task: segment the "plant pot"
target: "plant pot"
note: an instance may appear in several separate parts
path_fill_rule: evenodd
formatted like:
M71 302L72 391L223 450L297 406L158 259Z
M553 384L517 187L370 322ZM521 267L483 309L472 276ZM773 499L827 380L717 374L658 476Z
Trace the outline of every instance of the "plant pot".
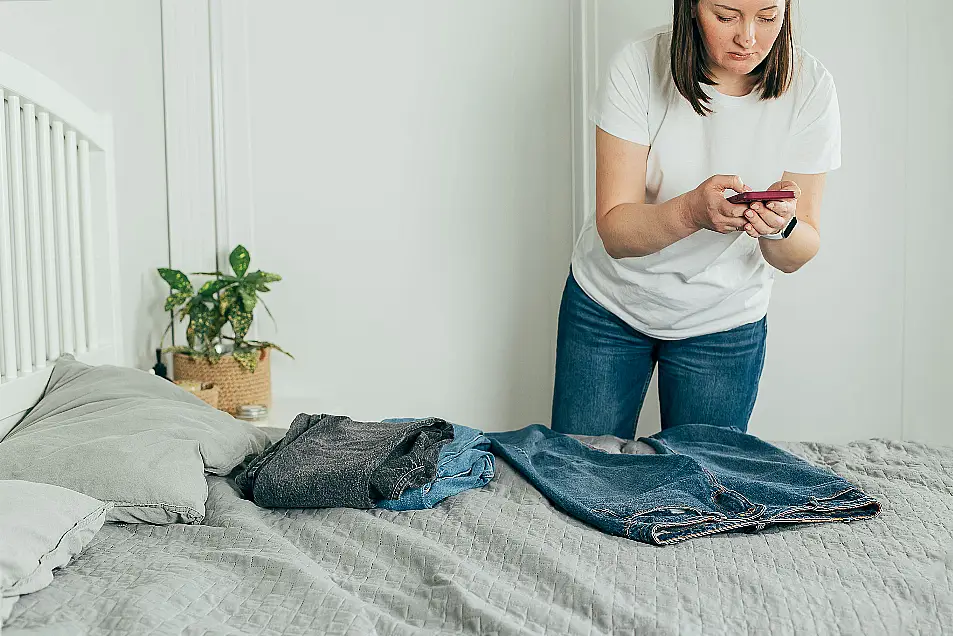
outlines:
M195 395L214 408L218 409L218 403L219 391L218 387L211 383L207 382L201 382L193 380L174 380L177 385Z
M271 408L270 353L268 349L263 349L254 373L247 371L231 354L223 354L219 361L213 364L202 358L194 358L185 354L177 353L173 355L173 372L175 381L192 380L215 385L218 391L217 408L235 415L239 406L245 404L260 404Z

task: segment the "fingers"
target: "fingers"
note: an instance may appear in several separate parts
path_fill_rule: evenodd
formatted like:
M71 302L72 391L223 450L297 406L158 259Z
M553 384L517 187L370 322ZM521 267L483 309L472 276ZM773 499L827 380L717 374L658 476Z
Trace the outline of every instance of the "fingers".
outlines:
M795 213L796 209L796 203L789 201L773 201L766 204L767 209L773 213L787 219Z
M768 190L787 190L795 192L795 197L798 198L801 196L801 190L797 183L793 181L789 180L782 180L772 185Z
M722 213L721 217L716 225L716 230L721 233L729 233L743 230L748 222L744 215L745 210L745 206L731 206L727 213ZM743 208L735 213L734 208Z
M745 211L745 216L751 229L755 231L759 235L773 234L782 229L787 222L787 218L776 214L759 203L754 203L749 210ZM751 234L748 225L745 230Z
M740 177L736 175L714 175L709 181L712 186L721 192L730 189L736 192L741 192L745 191L746 187Z
M778 230L768 224L764 218L754 209L747 209L744 214L747 223L745 224L744 229L749 235L756 238L760 236L772 234Z

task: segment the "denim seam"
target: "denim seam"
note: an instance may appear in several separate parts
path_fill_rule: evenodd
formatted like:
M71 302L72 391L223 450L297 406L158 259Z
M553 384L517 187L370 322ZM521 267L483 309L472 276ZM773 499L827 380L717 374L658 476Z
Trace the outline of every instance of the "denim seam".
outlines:
M870 496L865 496L855 501L849 502L839 505L822 507L817 505L812 505L792 506L784 509L771 518L773 519L779 518L797 512L817 511L830 512L848 510L862 507L874 503L879 503Z
M748 520L738 521L734 522L730 520L708 530L688 535L680 536L665 540L660 539L658 535L660 528L653 528L652 533L652 538L662 545L678 542L694 538L730 531L739 528L758 524L757 520L751 519Z
M781 518L773 517L765 521L772 524L793 523L832 523L836 522L843 523L847 523L858 520L868 519L877 516L878 512L874 511L869 513L859 513L855 516L842 519L833 519L829 517L815 517L793 518Z
M609 509L588 509L593 514L606 514L614 518L621 523L626 537L631 538L632 529L639 526L647 526L651 528L659 527L661 525L676 527L696 525L701 523L718 522L725 522L729 520L724 514L716 511L705 511L692 507L679 507L685 510L690 510L701 516L685 521L675 521L662 524L653 524L644 522L639 519L647 514L661 510L667 510L672 507L662 506L630 514L622 517Z
M695 507L687 506L680 506L673 505L669 506L657 506L653 508L642 510L625 515L624 517L619 515L614 511L608 508L590 509L590 512L597 513L604 513L621 520L626 519L630 519L634 517L639 517L662 510L670 510L676 508L683 510L695 512L700 515L714 515L718 518L728 519L728 517L722 513L715 511L706 511Z
M390 499L398 499L397 495L405 490L404 486L409 480L413 474L425 468L425 466L416 466L410 469L396 481L390 497Z
M650 533L653 539L662 545L723 532L728 532L745 526L755 526L761 529L771 524L784 523L801 523L848 522L854 519L864 519L876 516L877 512L861 513L854 517L842 520L835 520L828 517L795 518L787 519L779 518L784 512L769 518L763 519L755 517L748 519L735 518L726 520L715 527L705 531L663 540L659 536L669 528L677 527L677 524L657 524L651 528ZM857 507L857 503L850 505L846 505L840 509L848 509ZM873 498L867 497L869 503L877 503ZM705 523L703 520L698 523Z

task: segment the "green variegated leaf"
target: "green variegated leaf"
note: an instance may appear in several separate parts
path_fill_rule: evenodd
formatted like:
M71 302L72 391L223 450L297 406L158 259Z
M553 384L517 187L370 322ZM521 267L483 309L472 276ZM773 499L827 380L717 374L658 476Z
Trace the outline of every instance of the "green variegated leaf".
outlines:
M238 278L243 277L247 271L250 261L250 256L246 248L241 245L239 245L234 248L229 257L229 261L233 270Z
M284 350L279 346L277 344L265 341L255 341L255 345L263 349L272 348L279 351L284 354L290 358L294 359L294 356L288 352Z
M261 284L265 284L273 282L277 282L282 280L281 276L277 274L257 270L246 277L245 280L248 283L256 286Z
M188 302L191 297L190 293L182 292L174 292L167 297L165 305L165 311L173 311L175 308Z
M232 309L232 307L238 305L238 296L237 287L234 286L226 288L220 295L219 300L219 312L223 315L227 315Z
M231 325L235 335L236 340L242 340L246 336L252 322L252 313L239 310L237 306L232 308L228 315L228 320Z
M194 323L190 323L186 329L186 337L189 347L194 349L195 345L196 334L195 325Z
M220 339L221 335L221 331L223 327L227 324L227 317L219 313L215 313L213 324L214 333L216 339Z
M246 284L238 287L238 292L242 300L242 305L245 312L253 312L255 308L257 300L257 296L254 287L249 288Z
M234 358L238 361L241 366L251 373L255 372L260 354L257 349L236 349L232 354Z
M189 326L192 330L195 337L199 338L206 347L212 341L216 338L218 334L216 329L218 322L218 314L203 303L193 303L190 313L190 321ZM195 345L190 342L191 347Z
M205 283L200 289L198 295L208 299L212 298L214 294L231 284L229 281L219 279L217 280L212 280Z
M158 268L159 275L169 284L171 289L177 292L182 292L190 295L194 292L192 286L186 275L181 272L182 271L166 268Z

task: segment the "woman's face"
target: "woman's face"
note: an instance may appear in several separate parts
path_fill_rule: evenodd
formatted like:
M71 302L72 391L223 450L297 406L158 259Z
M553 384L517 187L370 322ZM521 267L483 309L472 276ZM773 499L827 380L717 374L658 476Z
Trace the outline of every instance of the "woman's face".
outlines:
M695 14L714 72L720 75L719 71L733 75L746 75L752 72L769 54L782 28L785 10L785 0L699 0L695 8Z

